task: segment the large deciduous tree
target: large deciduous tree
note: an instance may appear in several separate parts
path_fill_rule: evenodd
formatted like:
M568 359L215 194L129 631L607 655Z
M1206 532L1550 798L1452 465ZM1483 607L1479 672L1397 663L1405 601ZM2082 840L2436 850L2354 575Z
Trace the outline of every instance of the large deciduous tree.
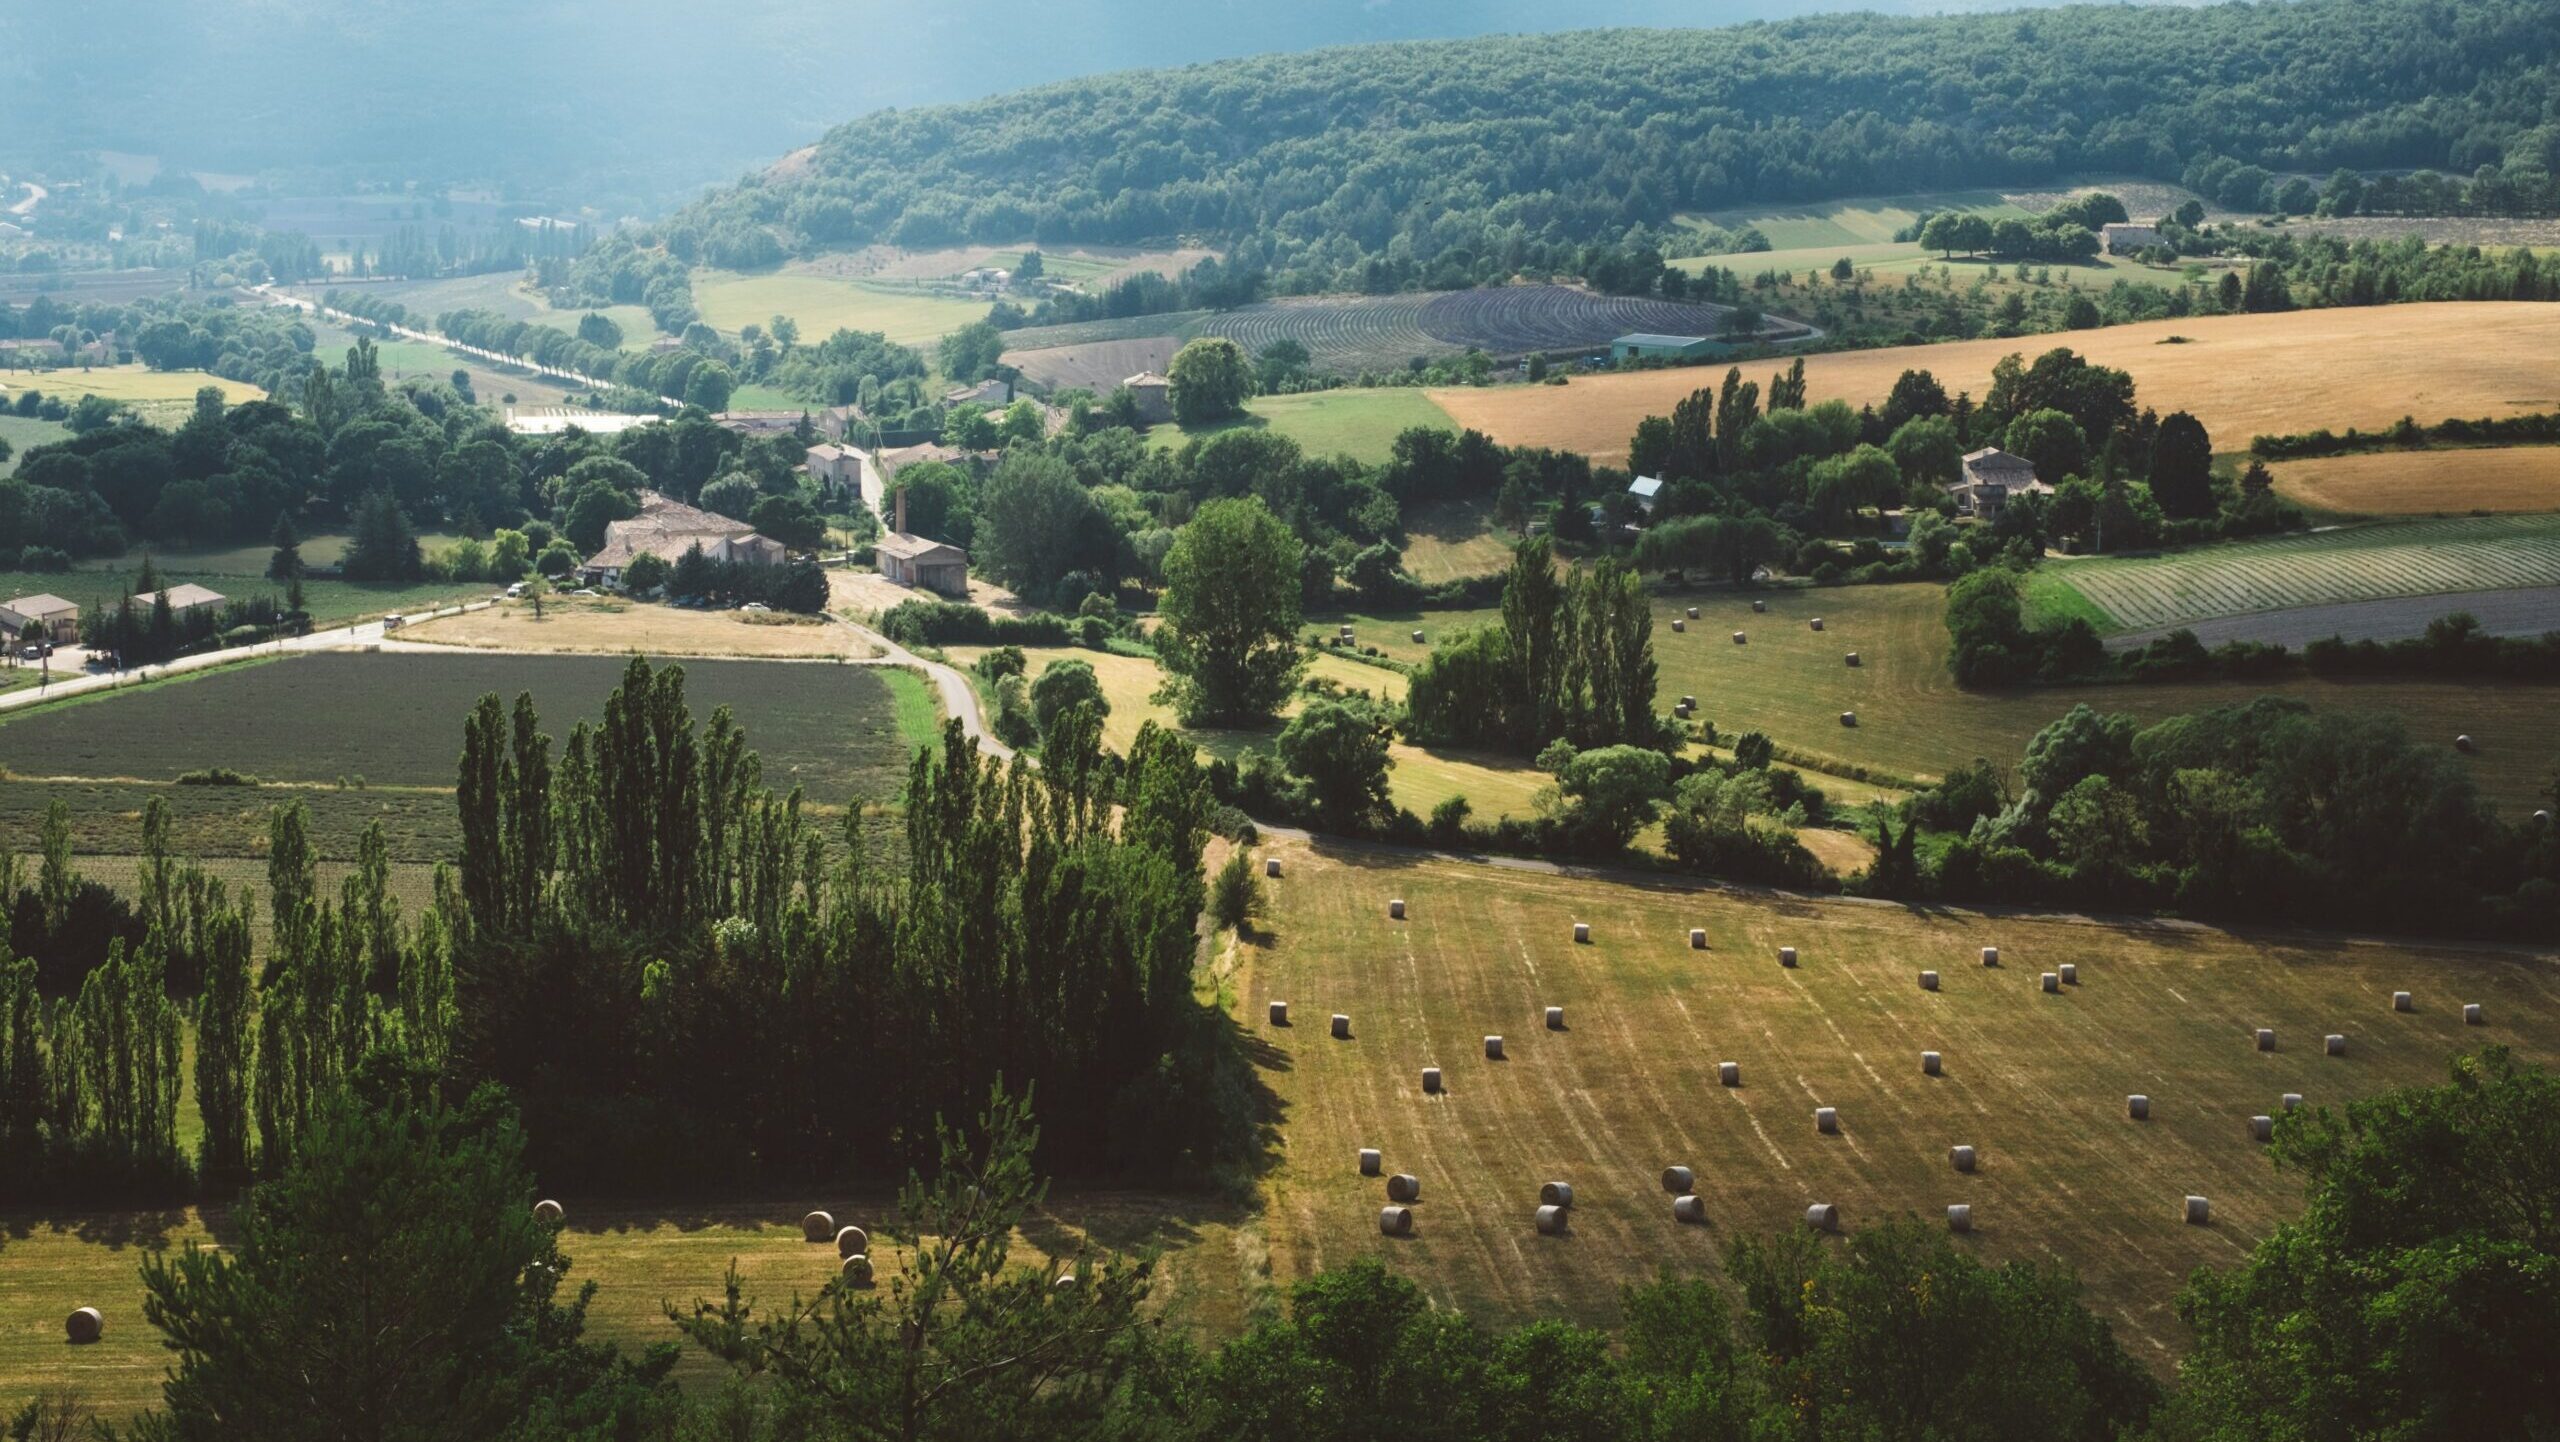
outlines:
M1243 498L1203 504L1178 535L1166 559L1158 650L1172 676L1165 689L1188 721L1232 723L1264 722L1278 710L1293 689L1301 661L1294 639L1301 617L1301 543L1257 498Z
M1238 416L1253 393L1254 380L1252 363L1238 344L1221 337L1204 337L1186 344L1175 356L1168 370L1170 399L1178 422L1185 426L1208 424Z

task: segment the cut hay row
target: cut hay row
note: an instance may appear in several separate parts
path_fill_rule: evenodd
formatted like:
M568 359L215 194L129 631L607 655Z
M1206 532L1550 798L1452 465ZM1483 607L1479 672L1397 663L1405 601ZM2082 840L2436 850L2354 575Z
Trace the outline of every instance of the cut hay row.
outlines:
M1263 1074L1286 1118L1286 1154L1265 1219L1277 1283L1377 1251L1442 1303L1484 1316L1611 1320L1616 1287L1660 1268L1709 1273L1725 1239L1792 1226L1826 1206L1844 1230L1910 1212L1946 1222L1957 1205L1988 1261L2030 1257L2069 1262L2134 1348L2164 1359L2185 1343L2169 1302L2194 1266L2230 1264L2299 1204L2298 1183L2266 1165L2245 1124L2289 1091L2328 1105L2441 1076L2448 1056L2489 1039L2541 1058L2560 1050L2560 975L2549 962L2431 948L2311 945L2034 918L1935 913L1643 887L1283 844L1290 883L1274 892L1269 934L1237 986L1248 1015L1290 994L1360 1018L1355 1041L1266 1032L1283 1057ZM1380 1150L1388 1171L1418 1178L1410 1234L1380 1235L1378 1181L1350 1165L1360 1147ZM1530 1190L1558 1178L1574 1187L1569 1229L1549 1241L1531 1227ZM1690 1167L1689 1185L1697 1227L1664 1206L1665 1170ZM1476 1060L1485 1032L1510 1030L1505 1062ZM1542 1006L1565 1007L1569 1033L1526 1026ZM2248 1038L2256 1025L2302 1041L2259 1054ZM2210 1225L2185 1225L2183 1198L2210 1197ZM1425 1099L1417 1068L1442 1065L1441 1091ZM1975 1172L1950 1167L1953 1147L1975 1147ZM1939 971L1939 993L1913 986L1919 965ZM2484 1031L2467 1027L2461 1007L2484 1002ZM2353 1033L2347 1053L2327 1055L2325 1036ZM2000 967L1977 964L1985 942L2001 947ZM1402 924L1384 917L1388 898L1408 901Z

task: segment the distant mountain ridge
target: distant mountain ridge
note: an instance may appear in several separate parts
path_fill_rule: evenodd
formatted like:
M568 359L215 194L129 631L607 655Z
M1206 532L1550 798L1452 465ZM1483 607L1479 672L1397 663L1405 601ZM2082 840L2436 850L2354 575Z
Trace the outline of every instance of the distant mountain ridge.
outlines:
M883 241L918 247L1025 239L1123 244L1182 235L1219 239L1290 290L1459 284L1660 228L1684 212L1755 201L2046 183L2071 173L2126 172L2172 179L2196 156L2215 152L2276 169L2473 167L2490 161L2560 166L2560 131L2542 118L2560 38L2559 0L2297 0L2203 8L2085 7L1919 19L1847 14L1686 31L1616 30L1341 48L1095 77L957 105L870 114L835 128L785 174L754 176L679 213L663 231L680 255L725 264Z

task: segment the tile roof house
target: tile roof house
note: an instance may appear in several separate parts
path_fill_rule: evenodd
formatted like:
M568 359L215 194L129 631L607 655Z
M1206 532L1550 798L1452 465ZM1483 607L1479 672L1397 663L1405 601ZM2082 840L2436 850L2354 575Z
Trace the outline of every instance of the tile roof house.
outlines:
M751 525L644 491L638 516L609 523L603 547L583 563L580 576L589 584L620 585L623 570L641 554L653 555L672 566L697 544L710 560L758 565L778 565L787 558L782 543L757 534Z
M862 454L858 449L836 443L824 443L806 449L804 469L830 496L859 496L862 476Z
M0 641L14 645L23 635L29 623L41 624L47 638L56 645L77 643L78 637L78 608L75 603L47 593L16 598L0 604L0 628L5 628L5 635L0 635Z
M1140 422L1149 425L1167 423L1175 419L1169 391L1170 382L1166 376L1153 372L1141 372L1125 379L1121 385L1135 397Z
M2164 243L2159 227L2155 224L2129 223L2106 223L2100 227L2101 246L2105 253L2112 255L2131 255Z
M1962 457L1962 480L1946 488L1956 500L1960 514L1975 516L1985 521L1995 519L2012 496L2023 494L2052 495L2053 487L2038 478L2033 463L1997 448L1983 448Z
M875 561L881 576L899 585L920 588L961 599L967 598L968 553L958 547L911 534L906 529L905 495L903 489L896 494L893 527L875 543Z
M155 608L161 599L165 598L173 614L183 615L196 610L224 605L227 598L201 585L186 583L157 592L135 594L133 600L137 611Z

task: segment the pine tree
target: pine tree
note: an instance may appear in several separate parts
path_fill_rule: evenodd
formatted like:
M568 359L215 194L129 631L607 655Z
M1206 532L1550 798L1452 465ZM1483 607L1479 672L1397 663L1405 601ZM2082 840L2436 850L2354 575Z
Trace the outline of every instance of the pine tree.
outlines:
M270 579L282 581L298 581L304 573L305 566L299 551L299 539L289 513L280 511L270 537L273 552L265 574Z

